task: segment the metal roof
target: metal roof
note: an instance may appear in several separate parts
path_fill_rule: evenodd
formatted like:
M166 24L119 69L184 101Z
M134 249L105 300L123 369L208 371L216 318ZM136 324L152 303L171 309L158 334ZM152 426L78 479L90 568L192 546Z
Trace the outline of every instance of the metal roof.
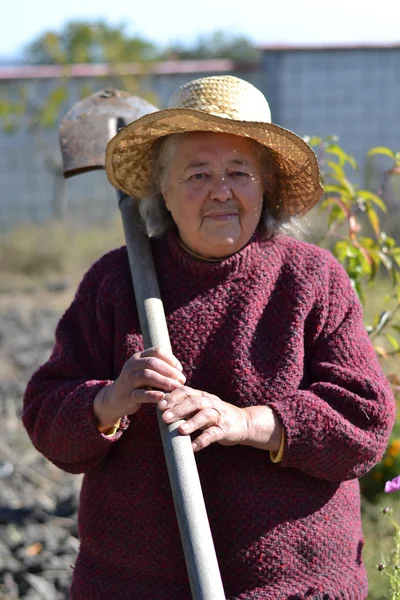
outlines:
M60 65L30 65L0 66L0 80L48 79L59 78L65 76L78 78L83 77L99 77L117 75L137 75L149 73L154 74L169 74L232 71L235 66L234 61L227 59L211 59L205 60L167 61L163 62L145 63L103 64L82 64Z

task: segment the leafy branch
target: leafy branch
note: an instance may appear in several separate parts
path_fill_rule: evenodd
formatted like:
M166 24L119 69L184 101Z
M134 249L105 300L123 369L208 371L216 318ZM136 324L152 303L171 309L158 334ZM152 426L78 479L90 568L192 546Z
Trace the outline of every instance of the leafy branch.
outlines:
M321 207L326 215L327 228L320 242L333 240L332 252L345 268L360 300L364 305L366 298L365 287L377 283L383 269L391 280L394 292L385 300L393 305L389 310L385 310L375 317L372 324L367 327L370 338L378 340L384 336L390 347L389 351L378 344L374 348L383 359L400 353L400 345L395 334L400 333L400 327L396 322L400 304L400 249L395 240L381 229L380 215L388 212L382 195L362 188L351 181L351 176L358 168L356 161L339 146L337 138L333 137L323 139L315 137L308 140L310 144L317 148L321 165L324 188L324 195ZM369 150L369 156L383 154L391 158L393 162L390 169L384 173L384 177L400 173L400 154L382 146Z

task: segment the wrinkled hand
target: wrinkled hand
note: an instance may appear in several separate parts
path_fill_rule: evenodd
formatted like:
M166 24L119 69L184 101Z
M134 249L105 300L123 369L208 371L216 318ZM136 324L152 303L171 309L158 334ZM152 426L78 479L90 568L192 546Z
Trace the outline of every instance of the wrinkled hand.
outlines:
M136 353L125 363L119 376L113 383L105 387L99 392L94 400L93 409L101 431L104 431L113 426L123 415L131 415L138 411L142 404L155 404L163 398L165 393L171 392L185 383L186 379L182 372L182 366L176 358L169 352L160 348L152 348L145 351Z
M162 420L169 425L182 419L186 421L177 428L180 433L187 435L199 430L203 431L192 443L193 450L198 451L215 442L225 445L243 444L247 438L249 425L245 410L223 401L215 395L185 386L181 386L166 395L164 399L158 403L158 407L163 413Z

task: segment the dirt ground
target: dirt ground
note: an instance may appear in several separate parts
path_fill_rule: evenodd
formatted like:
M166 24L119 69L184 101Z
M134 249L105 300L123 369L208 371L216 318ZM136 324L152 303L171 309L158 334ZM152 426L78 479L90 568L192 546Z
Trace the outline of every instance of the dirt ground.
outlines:
M48 358L53 344L55 326L60 316L71 300L75 289L73 285L66 282L59 282L34 293L4 294L0 296L0 415L2 424L0 438L0 600L16 600L22 598L32 600L62 600L67 598L71 575L79 544L77 535L76 516L81 477L64 473L41 456L33 447L21 423L22 397L27 382L32 372Z

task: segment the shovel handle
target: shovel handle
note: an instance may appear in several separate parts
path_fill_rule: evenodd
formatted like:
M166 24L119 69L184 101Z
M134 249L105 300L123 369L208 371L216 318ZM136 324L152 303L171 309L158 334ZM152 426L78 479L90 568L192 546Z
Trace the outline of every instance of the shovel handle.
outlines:
M179 434L177 428L182 421L169 426L162 421L161 412L157 409L158 420L175 508L193 600L225 600L224 592L215 551L190 437ZM139 319L145 348L160 347L171 350L171 346L149 240L144 231L136 200L124 195L120 195L120 205L131 273Z

